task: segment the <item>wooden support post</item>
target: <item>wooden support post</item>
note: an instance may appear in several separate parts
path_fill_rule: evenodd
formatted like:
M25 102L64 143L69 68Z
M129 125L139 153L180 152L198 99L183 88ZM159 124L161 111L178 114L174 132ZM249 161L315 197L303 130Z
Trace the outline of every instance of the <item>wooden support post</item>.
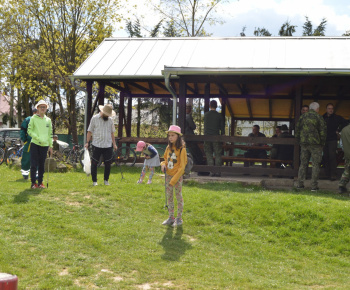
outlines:
M105 84L101 82L97 83L99 84L99 89L97 97L98 101L98 105L102 105L103 107L104 103L104 99L105 89Z
M87 98L85 106L85 131L87 131L87 129L89 126L92 116L92 93L93 81L88 81L86 82L87 94Z
M125 115L124 108L124 104L125 94L124 92L120 92L120 96L119 113L118 131L118 137L122 137L123 135L123 127L124 121L123 123L124 117L124 113Z
M205 87L205 91L204 96L205 94L204 101L204 113L209 111L210 95L210 83L206 83Z
M186 80L185 80L182 78L180 78L179 97L179 101L178 120L178 124L180 127L183 134L185 130L186 112Z
M295 92L295 129L301 113L302 95L302 88L301 86L297 86ZM300 162L300 154L299 145L295 145L294 148L294 168L297 169L299 168Z
M128 100L127 115L126 132L127 137L131 137L132 120L132 97L130 96L129 95Z

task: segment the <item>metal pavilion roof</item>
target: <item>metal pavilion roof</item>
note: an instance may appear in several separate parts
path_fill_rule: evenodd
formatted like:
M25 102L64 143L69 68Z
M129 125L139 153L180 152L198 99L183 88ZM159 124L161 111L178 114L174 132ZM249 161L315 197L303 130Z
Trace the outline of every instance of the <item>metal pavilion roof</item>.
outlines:
M254 73L269 74L350 74L350 37L258 37L254 38L244 37L238 38L107 38L99 46L74 73L73 78L86 79L137 79L164 78L161 72L165 69L173 74L199 74L210 71L215 74L250 74Z
M180 86L181 79L186 82L186 90L185 94L187 98L204 98L208 92L210 98L223 98L227 99L226 116L252 120L261 119L278 120L293 119L296 113L294 91L296 83L302 87L302 104L308 104L315 100L319 102L323 113L327 102L334 102L336 113L346 117L350 116L350 83L348 79L350 72L350 37L237 37L233 38L106 38L74 73L72 78L99 82L124 92L133 97L181 97ZM206 88L209 83L209 89L206 93Z

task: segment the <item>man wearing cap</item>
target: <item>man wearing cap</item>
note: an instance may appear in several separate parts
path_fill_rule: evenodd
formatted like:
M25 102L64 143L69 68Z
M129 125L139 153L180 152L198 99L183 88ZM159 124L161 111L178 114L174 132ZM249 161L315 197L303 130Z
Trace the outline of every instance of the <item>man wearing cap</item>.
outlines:
M28 127L28 133L32 138L30 147L31 159L30 174L32 183L31 188L45 188L42 182L44 174L44 167L48 149L51 155L52 153L52 146L53 142L52 137L52 126L51 119L45 115L48 107L47 103L44 100L40 100L35 107L38 111L30 120ZM38 184L36 184L36 171L38 168Z
M90 142L92 139L92 144L93 154L91 160L91 173L93 184L93 186L97 186L97 167L99 159L103 155L105 167L104 170L104 184L109 186L109 178L111 165L113 158L113 149L117 150L114 134L115 129L113 120L111 116L115 116L112 105L108 104L104 106L101 105L99 106L100 112L91 118L91 121L88 130L87 134L87 138L85 148L88 148Z
M33 116L28 116L28 117L24 119L21 125L20 137L22 141L24 144L22 156L21 161L21 172L24 179L28 179L30 170L30 147L31 139L32 139L28 134L28 127L30 120ZM33 115L35 115L37 111L36 107L32 109Z
M210 103L210 110L204 114L204 135L225 135L225 125L224 120L220 113L216 111L217 106L217 102L213 99ZM204 150L206 155L207 161L208 166L214 166L213 151L215 155L215 166L221 166L222 164L221 153L222 155L222 143L215 141L204 141ZM212 173L211 176L221 176L221 173Z
M313 102L309 105L310 111L302 115L301 115L297 123L295 136L301 148L301 152L300 163L298 174L298 180L297 189L303 189L306 176L307 169L311 156L312 160L312 168L311 187L311 191L318 191L318 181L320 169L320 165L322 157L322 153L323 147L326 141L327 130L325 121L319 114L319 103Z

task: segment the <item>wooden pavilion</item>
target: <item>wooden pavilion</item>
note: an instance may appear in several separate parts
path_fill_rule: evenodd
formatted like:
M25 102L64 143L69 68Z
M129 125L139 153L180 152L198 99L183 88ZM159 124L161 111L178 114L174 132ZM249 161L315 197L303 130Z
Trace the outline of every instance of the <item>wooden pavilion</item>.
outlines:
M103 105L106 85L120 91L118 138L123 136L123 125L127 131L122 142L137 142L138 138L131 137L131 122L132 102L133 98L171 98L177 106L173 107L173 121L183 129L185 124L185 107L187 98L204 98L205 102L204 112L209 110L209 99L220 98L223 114L231 119L231 125L236 120L254 120L289 121L298 120L301 106L316 101L320 103L320 113L324 114L327 103L332 102L335 108L335 113L346 118L350 117L350 37L263 37L253 38L243 37L241 38L107 38L100 45L77 70L71 78L86 81L87 88L85 125L87 126L97 105ZM233 166L213 167L194 166L194 171L233 172L296 176L299 163L299 148L294 139L270 138L254 138L234 136L234 126L231 126L230 136L185 136L187 141L219 140L229 144L246 143L289 144L294 145L294 167L284 170L273 168L238 168ZM92 88L96 81L100 89L93 103ZM166 143L165 139L148 141Z

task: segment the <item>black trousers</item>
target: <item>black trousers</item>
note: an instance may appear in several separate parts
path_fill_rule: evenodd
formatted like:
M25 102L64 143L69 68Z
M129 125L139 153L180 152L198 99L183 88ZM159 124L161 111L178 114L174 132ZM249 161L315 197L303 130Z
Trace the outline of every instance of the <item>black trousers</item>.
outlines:
M113 157L113 147L103 148L92 146L93 150L92 158L91 163L91 172L92 180L93 182L97 182L97 168L98 162L100 159L101 155L103 156L105 168L104 166L104 180L107 181L109 180L111 165Z
M48 150L48 146L40 146L33 143L31 143L30 153L31 155L31 163L30 172L31 182L34 183L36 182L36 172L38 169L38 184L40 185L43 181L44 171L44 167L47 154Z
M335 140L333 141L327 141L323 149L323 154L325 171L327 176L331 178L336 178L336 173L337 163L336 159L337 141Z

